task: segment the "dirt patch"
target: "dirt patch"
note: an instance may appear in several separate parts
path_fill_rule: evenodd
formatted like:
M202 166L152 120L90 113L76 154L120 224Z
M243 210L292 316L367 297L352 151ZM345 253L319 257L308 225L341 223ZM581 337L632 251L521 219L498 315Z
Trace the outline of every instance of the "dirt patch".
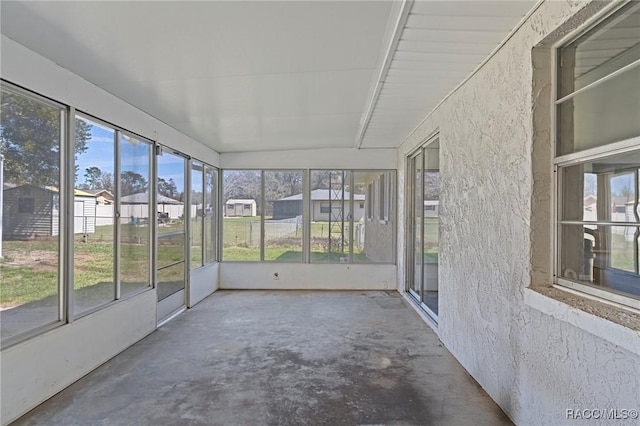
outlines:
M6 250L4 255L7 260L1 264L5 267L27 267L43 271L56 271L58 267L58 257L56 252L40 250L35 250L27 252L23 251L14 251Z

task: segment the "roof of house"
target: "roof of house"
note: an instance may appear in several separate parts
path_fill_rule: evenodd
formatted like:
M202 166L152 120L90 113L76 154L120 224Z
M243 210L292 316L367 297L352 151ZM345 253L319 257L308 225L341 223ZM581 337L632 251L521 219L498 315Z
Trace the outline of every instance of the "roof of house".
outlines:
M90 190L84 190L87 192L97 196L98 195L102 195L100 194L106 193L110 195L111 197L115 196L109 190L105 189L92 189Z
M149 192L143 192L129 195L121 197L121 203L126 204L149 204ZM156 202L159 204L166 204L180 205L184 204L180 201L158 194L156 197Z
M331 200L340 200L344 198L346 200L350 199L350 192L345 192L343 197L342 191L339 190L335 191L327 189L317 189L311 191L311 201L329 201L329 197L331 192ZM282 198L276 201L285 201L302 200L303 194L299 193L288 197ZM365 194L354 194L354 200L365 200Z
M7 191L21 188L25 187L29 187L43 191L58 193L59 189L53 186L41 186L29 184L18 185L5 183L3 186L3 190ZM87 192L78 189L74 189L74 196L82 196L95 198L96 196Z
M247 204L247 203L251 204L255 204L257 202L253 199L228 199L225 204Z

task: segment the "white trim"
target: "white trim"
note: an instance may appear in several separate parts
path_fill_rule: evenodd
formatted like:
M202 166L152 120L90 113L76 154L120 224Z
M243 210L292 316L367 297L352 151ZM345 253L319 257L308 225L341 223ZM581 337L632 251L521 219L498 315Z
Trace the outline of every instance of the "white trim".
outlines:
M610 290L601 289L596 287L571 281L561 277L557 277L557 283L554 287L561 289L571 289L575 293L579 294L586 297L590 296L591 299L610 304L620 308L629 309L637 313L640 313L640 299Z
M625 140L614 142L588 149L555 157L554 164L564 167L582 163L600 158L604 156L611 156L616 154L620 154L632 151L640 148L640 136L636 136ZM555 137L553 142L557 142Z

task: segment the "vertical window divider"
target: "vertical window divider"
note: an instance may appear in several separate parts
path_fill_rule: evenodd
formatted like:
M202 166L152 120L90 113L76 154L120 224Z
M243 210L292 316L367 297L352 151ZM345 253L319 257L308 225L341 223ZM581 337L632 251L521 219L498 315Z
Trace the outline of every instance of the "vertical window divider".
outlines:
M354 171L348 171L349 175L349 186L350 190L349 205L349 212L348 216L349 230L349 264L353 263L353 253L354 231L354 194L355 190L354 183ZM343 200L344 198L344 188L343 190Z
M311 207L310 195L311 191L311 173L309 169L305 169L303 176L303 263L311 263L311 257Z
M68 107L65 130L66 138L61 144L61 161L60 166L61 172L60 176L59 201L63 213L60 223L63 232L59 232L61 251L61 278L64 284L63 300L65 319L68 324L74 322L74 302L74 222L75 166L75 137L76 111L74 107Z
M121 157L120 147L121 131L117 129L114 133L114 157L115 161L114 174L115 193L114 196L113 216L114 220L113 228L114 238L113 237L114 269L115 300L119 300L121 298L120 261L120 248L121 226L120 216L121 190L122 187L120 178L121 174Z
M264 262L265 258L265 221L264 223L265 217L265 170L260 170L261 178L261 183L260 206L261 210L260 219L260 262Z
M185 289L184 287L185 306L190 307L190 282L191 260L191 239L192 235L191 212L191 203L192 199L191 195L192 187L192 158L186 155L185 167L183 179L184 184L183 187L183 213L184 233L184 265Z
M162 151L160 144L155 143L153 149L153 154L151 163L152 171L151 179L152 183L149 189L149 193L150 215L153 216L149 219L152 224L152 237L151 241L152 265L151 272L152 282L152 288L157 289L157 262L158 229L157 204L158 158Z

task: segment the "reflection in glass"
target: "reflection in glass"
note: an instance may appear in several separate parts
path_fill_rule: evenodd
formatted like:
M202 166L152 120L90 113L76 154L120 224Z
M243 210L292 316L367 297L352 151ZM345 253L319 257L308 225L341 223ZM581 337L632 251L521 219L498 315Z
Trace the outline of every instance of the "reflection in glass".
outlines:
M76 117L77 122L81 122L87 136L85 150L76 153L76 166L74 206L74 309L77 314L114 300L116 296L114 272L114 232L115 226L114 213L114 200L115 186L114 182L115 164L115 130L81 117Z
M560 50L563 66L568 72L572 72L570 81L575 81L575 87L567 81L560 85L560 98L570 93L598 80L640 59L640 50L638 46L640 42L640 32L638 28L640 21L640 6L632 3L628 6L622 8L594 29Z
M120 274L121 298L139 290L150 286L150 207L148 201L148 194L150 178L151 145L146 142L121 133L120 142L121 170L120 243Z
M4 178L2 189L2 232L0 272L0 332L2 340L30 330L59 320L59 302L58 279L59 245L58 241L60 212L59 191L60 164L59 159L61 126L63 111L60 107L50 105L13 91L2 84L2 107L0 111L0 140L2 147ZM82 147L85 141L82 132L78 132L78 146Z
M589 285L601 287L640 298L640 277L638 267L638 244L640 233L640 228L633 226L576 225L561 225L562 240L560 270L561 278Z
M422 290L423 268L423 212L424 207L423 197L424 193L423 182L423 152L413 158L413 174L414 196L413 203L414 211L412 215L414 237L413 246L414 257L413 280L413 290L421 300Z
M640 134L640 121L638 113L640 109L640 97L629 93L637 94L640 86L640 65L633 69L584 92L579 93L561 103L557 108L558 136L560 142L558 146L558 156L584 150L631 138Z
M640 151L633 151L583 163L560 168L562 188L562 211L561 220L568 221L634 222L638 222L638 216L634 212L634 205L637 213L638 209L636 202L640 197L638 193L638 169L640 165Z
M265 200L264 239L264 260L282 262L302 262L303 199L302 188L304 175L303 171L288 170L286 171L264 171Z
M428 145L425 150L425 169L423 177L424 181L423 210L423 266L424 270L423 275L423 289L424 291L422 300L429 308L433 312L438 316L438 292L439 280L438 275L439 253L439 198L440 190L439 167L439 148L438 141Z

